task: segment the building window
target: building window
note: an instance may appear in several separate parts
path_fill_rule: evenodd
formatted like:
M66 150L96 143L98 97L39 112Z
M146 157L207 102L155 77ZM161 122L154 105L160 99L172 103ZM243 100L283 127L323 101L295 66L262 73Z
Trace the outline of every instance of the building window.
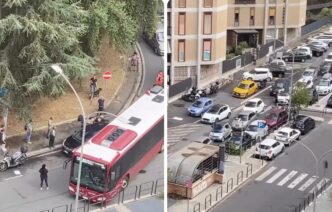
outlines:
M211 61L211 46L212 42L211 39L204 39L203 42L203 61Z
M178 26L179 27L178 30L178 34L181 35L185 35L185 28L186 14L184 13L179 13Z
M171 14L169 11L167 14L167 35L171 35L171 31L172 33L171 28L172 30L171 23Z
M276 9L274 6L273 8L269 8L269 25L275 25L275 19Z
M209 8L213 7L213 0L204 0L204 7Z
M204 13L203 22L203 34L211 34L212 32L212 13L210 12L206 12Z
M178 61L180 62L184 62L185 60L185 40L178 40Z
M234 15L234 26L239 26L239 8L235 8Z
M250 16L249 25L252 26L255 24L255 8L253 7L251 8L250 9Z
M178 7L181 8L185 8L186 6L186 0L178 0Z

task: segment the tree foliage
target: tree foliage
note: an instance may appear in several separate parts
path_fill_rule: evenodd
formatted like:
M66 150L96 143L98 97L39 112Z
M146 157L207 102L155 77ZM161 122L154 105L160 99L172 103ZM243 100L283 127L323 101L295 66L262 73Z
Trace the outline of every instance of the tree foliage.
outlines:
M51 70L50 65L54 63L59 63L62 67L67 75L72 79L79 79L91 74L94 70L94 60L83 52L81 47L79 38L85 34L87 28L80 20L87 18L88 13L81 8L78 4L70 4L65 0L2 0L0 26L0 86L9 89L6 99L7 106L17 108L23 117L29 116L29 109L31 104L41 96L57 97L64 93L65 83L61 77L57 75Z
M310 95L308 90L305 86L305 85L301 83L297 83L292 93L292 105L299 110L300 110L304 107L307 107L310 103Z

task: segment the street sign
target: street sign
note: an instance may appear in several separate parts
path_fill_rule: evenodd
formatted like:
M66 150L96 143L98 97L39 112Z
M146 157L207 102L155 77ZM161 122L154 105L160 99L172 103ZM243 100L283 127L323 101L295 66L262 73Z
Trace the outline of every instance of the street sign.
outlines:
M107 71L103 73L103 77L104 79L108 79L112 78L112 73L108 71Z
M258 122L258 128L264 128L265 127L265 123L263 122Z

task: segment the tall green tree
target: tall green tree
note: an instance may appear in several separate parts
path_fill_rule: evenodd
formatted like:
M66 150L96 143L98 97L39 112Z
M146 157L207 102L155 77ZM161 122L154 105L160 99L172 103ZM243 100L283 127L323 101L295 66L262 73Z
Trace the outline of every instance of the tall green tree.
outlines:
M13 107L19 110L21 116L28 118L31 104L42 96L57 97L64 93L66 84L61 77L57 75L51 70L50 65L54 63L59 63L62 67L67 75L72 79L79 79L87 76L94 72L94 59L84 53L80 44L80 38L87 32L87 26L81 22L87 18L89 14L76 3L71 3L67 0L0 0L0 85L9 90L5 98L2 98L3 107Z
M310 103L310 95L308 90L304 84L302 83L297 83L292 93L292 104L298 111L302 109L303 107L307 107Z

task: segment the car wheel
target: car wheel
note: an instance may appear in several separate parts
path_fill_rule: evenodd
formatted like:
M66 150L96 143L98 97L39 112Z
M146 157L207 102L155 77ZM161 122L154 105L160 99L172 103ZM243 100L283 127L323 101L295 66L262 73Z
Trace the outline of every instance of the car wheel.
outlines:
M330 47L332 47L332 42L327 45Z
M252 78L250 77L248 78L246 79L248 80L252 80Z
M283 59L286 61L284 62L288 62L288 58Z
M298 141L300 140L300 135L295 139Z
M219 120L220 119L216 118L215 122L219 122Z
M228 113L227 118L228 120L230 118L231 114L232 113Z
M305 62L305 59L303 58L302 57L301 62Z
M273 160L275 157L275 155L273 154L270 159L271 160Z
M272 81L272 78L269 77L265 80L268 82Z
M279 153L283 153L285 149L285 147L282 147L281 152Z

